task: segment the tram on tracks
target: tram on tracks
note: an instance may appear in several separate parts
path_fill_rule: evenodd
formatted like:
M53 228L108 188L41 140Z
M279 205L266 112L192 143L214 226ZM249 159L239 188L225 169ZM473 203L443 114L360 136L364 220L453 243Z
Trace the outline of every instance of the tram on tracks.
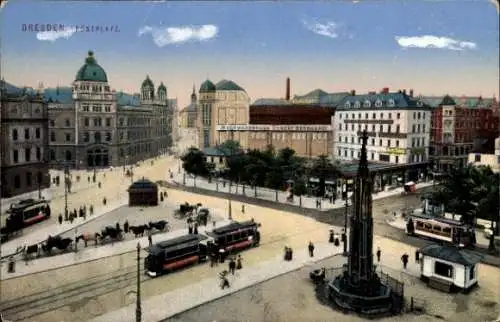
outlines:
M0 228L0 238L1 242L6 242L14 234L20 231L27 226L37 223L46 219L50 218L51 212L49 202L45 200L25 199L15 204L11 204L10 208L6 212L8 216L5 223L5 226Z
M413 213L408 220L406 226L406 230L407 234L446 242L451 243L459 247L474 247L476 241L474 228L459 221L441 217L437 217L421 214L417 215Z
M145 269L147 276L154 277L191 265L206 262L209 255L217 253L222 249L227 254L245 249L250 247L257 246L260 242L260 233L258 230L259 224L252 221L246 222L234 222L224 226L215 229L205 234L191 234L160 242L154 245L148 249L148 254L145 259Z

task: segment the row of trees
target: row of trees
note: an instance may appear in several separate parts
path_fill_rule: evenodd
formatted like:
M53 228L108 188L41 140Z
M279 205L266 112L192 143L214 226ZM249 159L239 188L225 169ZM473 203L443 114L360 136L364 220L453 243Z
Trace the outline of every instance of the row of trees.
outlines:
M297 156L293 149L285 148L277 151L270 145L265 151L255 150L244 151L237 141L228 141L218 147L226 156L226 169L217 174L212 163L208 163L202 151L192 147L182 158L184 171L194 175L206 177L219 175L228 180L254 186L261 186L273 189L284 189L288 183L293 183L293 194L298 195L306 194L306 183L309 177L313 177L319 180L318 187L314 193L318 196L323 196L325 192L325 181L337 179L340 175L338 166L330 162L327 156L321 156L313 161Z
M461 215L461 221L472 224L475 218L485 219L496 223L496 234L499 234L500 214L500 196L499 192L500 182L500 174L494 174L490 167L482 166L477 167L469 165L467 166L453 169L444 176L440 186L432 192L429 196L434 201L444 205L446 211L454 214Z

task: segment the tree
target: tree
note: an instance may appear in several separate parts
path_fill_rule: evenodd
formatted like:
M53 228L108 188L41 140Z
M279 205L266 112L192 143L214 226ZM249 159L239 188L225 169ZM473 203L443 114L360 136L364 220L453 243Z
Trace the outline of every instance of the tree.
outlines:
M340 176L340 172L338 168L330 162L326 155L322 155L315 159L313 164L310 170L310 175L319 179L319 185L318 196L324 196L325 192L326 180L329 179L335 179Z
M188 151L181 159L183 162L183 168L186 172L196 176L206 176L209 172L209 168L207 163L206 158L203 152L196 148L192 147Z
M294 182L293 189L293 194L298 196L306 194L307 190L306 185L303 179L299 179Z

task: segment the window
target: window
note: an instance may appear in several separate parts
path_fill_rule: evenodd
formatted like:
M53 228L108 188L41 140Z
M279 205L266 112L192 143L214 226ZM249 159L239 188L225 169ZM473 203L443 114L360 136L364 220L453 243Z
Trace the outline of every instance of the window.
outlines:
M422 126L422 132L425 133L426 131L426 126L424 123Z
M89 142L90 138L89 132L85 132L84 135L84 142Z
M382 113L380 113L380 118L383 119L384 118L384 114Z
M390 157L389 155L381 154L379 156L379 160L383 162L390 162Z
M17 190L18 189L21 187L21 182L19 174L18 176L17 174L14 178L14 186Z
M67 150L65 152L65 157L66 161L71 161L72 159L72 155L71 151Z
M497 163L500 164L500 155L498 156L497 157Z
M418 124L417 127L417 132L420 133L420 124Z
M30 133L29 129L25 129L24 132L24 138L27 140L31 139L30 138Z
M400 119L400 115L401 117L400 113L397 113L397 119Z
M13 129L12 132L12 138L14 141L18 140L18 133L17 129Z
M399 156L395 156L395 163L398 164L399 162Z
M106 118L106 127L110 127L111 125L111 118Z
M124 139L124 134L122 131L119 135L120 142L121 141L125 140Z
M29 188L32 184L32 173L30 172L26 172L26 184Z
M396 147L399 147L399 140L396 140Z
M395 101L393 99L389 99L388 102L388 106L390 107L394 107L395 105Z
M382 101L381 100L377 100L375 103L375 107L382 107Z
M111 137L111 132L106 132L106 141L109 141L107 142L111 141L112 135Z
M348 100L344 105L344 107L348 109L349 108L351 107L351 104Z
M473 266L471 266L469 270L469 281L475 279L475 275L476 267L475 265Z
M372 115L372 119L376 119L376 115L374 112Z
M94 141L96 142L100 142L101 140L101 136L100 132L95 132L94 135Z
M473 161L477 162L481 162L481 155L480 154L476 154L475 156L475 160Z
M365 100L364 104L362 105L366 108L369 108L371 106L371 102L369 100Z
M56 155L55 151L51 149L50 152L50 159L51 161L55 161L56 157Z
M380 139L379 142L379 146L382 146L382 139Z
M36 128L35 131L35 137L36 139L40 139L41 135L41 131L40 128Z
M358 101L356 101L354 105L354 108L360 108L361 107L361 103Z
M70 133L66 133L65 136L66 142L70 142L71 140L71 134Z
M442 263L444 262L435 261L434 272L436 274L443 277L448 278L453 278L453 266L448 264Z
M41 159L42 154L41 152L41 148L37 147L36 150L36 158L39 162Z
M371 145L374 146L375 144L375 139L372 138L371 141Z
M105 106L105 112L111 112L111 105L107 104Z
M387 132L390 133L392 128L391 124L390 126L389 124L388 127Z
M396 133L399 133L400 131L400 125L397 125L396 128Z
M88 112L89 110L89 104L83 104L82 107L84 112Z
M391 140L388 140L387 143L388 147L391 147Z
M371 160L374 160L374 153L371 153Z
M389 119L392 119L392 113L389 113L388 116Z
M51 127L55 127L55 121L54 120L50 120L50 125Z
M84 126L87 127L89 126L90 122L89 123L89 119L90 118L86 117L84 119Z
M65 125L66 127L70 127L71 125L71 124L69 119L65 119Z
M30 148L26 148L25 151L25 160L26 162L30 162L31 160L31 150Z
M18 150L13 150L13 163L18 163L19 161L19 155Z
M416 131L416 126L414 123L412 126L412 133L415 133Z

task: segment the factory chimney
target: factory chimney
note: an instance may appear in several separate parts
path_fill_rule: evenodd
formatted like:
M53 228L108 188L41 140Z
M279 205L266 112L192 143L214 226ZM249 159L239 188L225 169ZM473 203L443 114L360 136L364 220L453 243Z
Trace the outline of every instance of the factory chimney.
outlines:
M290 100L290 78L287 78L286 81L286 89L285 100L288 101Z

